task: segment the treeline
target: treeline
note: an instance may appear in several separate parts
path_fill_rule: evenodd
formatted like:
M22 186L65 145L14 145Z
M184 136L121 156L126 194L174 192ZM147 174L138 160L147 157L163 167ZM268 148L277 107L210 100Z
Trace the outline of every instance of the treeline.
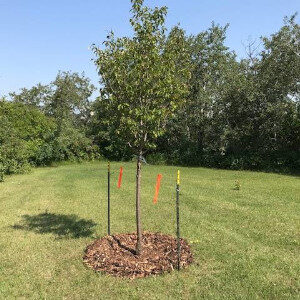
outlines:
M238 169L285 171L300 169L300 106L299 99L300 65L300 31L294 17L284 19L284 25L276 34L262 38L258 49L255 43L247 44L247 58L238 60L235 54L224 44L227 26L223 27L213 24L209 29L194 36L186 36L184 31L178 27L171 29L168 39L175 35L179 39L185 39L179 45L189 52L191 76L189 83L189 93L180 109L161 126L167 127L166 134L158 138L157 148L148 154L148 161L153 162ZM115 130L120 126L111 122L110 117L113 113L107 100L99 97L94 104L95 115L92 128L94 137L102 152L107 156L115 159L128 158L132 155L130 148Z
M192 36L187 36L181 28L175 27L170 31L168 36L177 35L185 39L179 45L189 52L191 76L188 88L188 96L178 110L161 126L167 129L165 134L159 138L155 146L147 155L148 162L240 169L283 171L300 171L300 108L299 93L300 71L300 31L295 19L296 15L288 19L280 30L269 37L262 37L258 49L254 43L247 45L247 57L239 61L234 52L227 48L225 42L227 26L223 27L213 24L209 29ZM131 159L133 154L130 146L116 131L117 126L111 120L114 113L100 94L95 101L90 101L95 88L83 74L60 71L54 81L48 85L39 84L29 89L23 89L17 93L12 93L0 101L0 175L26 171L31 166L46 165L55 161L93 159L102 156L112 159L121 160Z

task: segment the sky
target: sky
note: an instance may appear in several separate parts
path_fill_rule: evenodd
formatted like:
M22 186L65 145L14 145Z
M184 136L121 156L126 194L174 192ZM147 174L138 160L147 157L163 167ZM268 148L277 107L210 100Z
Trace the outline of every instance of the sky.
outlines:
M59 70L65 71L84 72L96 86L99 80L95 66L91 60L93 56L89 46L94 43L99 45L104 41L108 31L113 30L117 36L127 36L132 34L129 22L131 4L129 0L0 0L0 97L24 87L30 88L38 83L47 84L54 80ZM289 16L296 12L300 12L300 0L145 0L145 4L151 6L168 6L168 14L166 22L167 28L179 24L189 34L196 34L208 28L212 21L221 25L230 24L227 34L226 45L241 58L245 56L245 45L249 39L259 41L260 36L267 36L279 30L283 23L284 16ZM300 17L298 15L296 21L299 22Z

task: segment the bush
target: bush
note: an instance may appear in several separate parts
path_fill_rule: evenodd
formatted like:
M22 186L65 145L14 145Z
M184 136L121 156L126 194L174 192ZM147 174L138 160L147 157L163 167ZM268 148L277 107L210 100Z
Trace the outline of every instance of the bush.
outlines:
M97 146L93 145L92 140L88 138L81 132L70 124L65 124L64 128L61 131L58 136L54 139L52 144L53 150L53 154L54 160L59 161L67 160L74 161L90 159L94 159L99 157L99 150Z
M1 144L0 149L0 162L2 166L2 169L5 174L24 173L30 169L30 163L28 162L29 158L29 152L24 141L14 136L12 136L3 143Z
M53 118L45 116L42 112L35 108L24 104L7 102L0 102L0 181L3 181L4 174L22 173L28 171L31 166L48 165L54 161L94 159L99 157L99 151L98 147L93 145L91 140L84 135L79 129L74 128L72 124L67 124L58 132L56 123Z
M0 163L2 166L2 173L9 174L25 172L29 170L31 165L38 165L42 163L37 159L37 155L40 151L40 147L45 143L49 142L49 139L55 128L55 124L53 120L47 117L37 109L21 104L6 102L0 102L0 120L1 124L0 135Z
M163 165L167 164L167 161L165 155L161 153L152 153L154 154L149 154L146 159L147 163L154 165Z

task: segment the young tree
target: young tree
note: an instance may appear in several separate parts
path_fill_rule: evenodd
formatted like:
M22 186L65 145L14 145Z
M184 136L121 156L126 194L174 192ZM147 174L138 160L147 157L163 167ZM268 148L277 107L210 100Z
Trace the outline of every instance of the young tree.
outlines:
M114 133L123 136L133 150L137 157L136 184L136 214L137 238L136 253L140 254L142 247L141 243L142 232L140 212L141 170L141 157L148 150L155 147L156 138L164 133L166 119L174 114L186 97L188 90L188 81L190 77L189 62L184 33L182 30L175 30L172 35L166 38L164 24L167 11L166 7L152 9L143 5L144 0L132 0L132 16L130 20L133 30L133 37L116 38L112 31L108 36L103 50L93 44L93 49L96 56L95 62L97 66L103 88L101 92L101 100L112 118L106 121L110 123Z

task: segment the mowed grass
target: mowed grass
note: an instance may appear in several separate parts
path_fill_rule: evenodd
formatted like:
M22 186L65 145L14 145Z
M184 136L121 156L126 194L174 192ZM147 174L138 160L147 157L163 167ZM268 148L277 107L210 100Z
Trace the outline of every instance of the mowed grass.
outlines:
M299 298L300 252L299 242L300 220L300 177L254 172L229 171L200 168L181 168L181 233L192 245L195 261L190 267L179 272L175 271L165 275L130 281L93 272L85 267L82 261L84 249L93 240L106 234L107 169L104 161L35 169L31 174L6 177L6 182L0 184L0 299L28 298L37 299L201 299L246 299L265 298L272 299ZM175 234L175 193L176 167L143 165L142 176L142 220L144 230ZM135 163L123 163L124 169L122 188L116 189L120 163L112 163L111 212L111 233L135 232ZM152 204L157 173L163 174L160 193L157 205ZM233 190L237 179L241 185L240 190Z

